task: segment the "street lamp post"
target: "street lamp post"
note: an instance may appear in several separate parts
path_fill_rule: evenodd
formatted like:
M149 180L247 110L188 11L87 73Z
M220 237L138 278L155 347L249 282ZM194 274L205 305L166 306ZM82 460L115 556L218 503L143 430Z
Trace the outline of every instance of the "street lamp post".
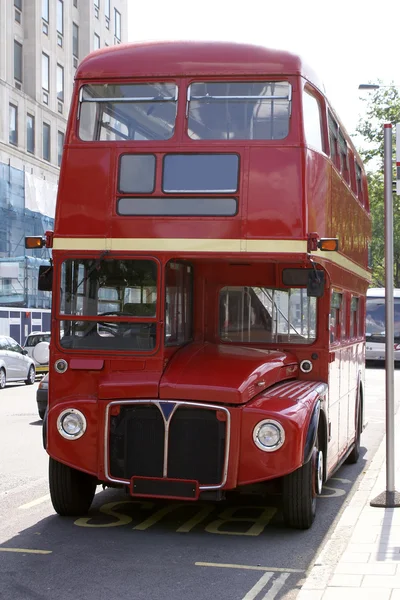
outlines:
M393 169L392 146L392 124L384 124L384 220L385 242L385 363L386 385L386 489L370 502L370 506L388 508L400 507L400 493L395 490L395 446L394 423L395 418L394 397L394 306L393 273L394 265L393 242ZM375 84L359 84L359 90L376 90L383 86ZM396 135L396 143L400 147L400 138Z

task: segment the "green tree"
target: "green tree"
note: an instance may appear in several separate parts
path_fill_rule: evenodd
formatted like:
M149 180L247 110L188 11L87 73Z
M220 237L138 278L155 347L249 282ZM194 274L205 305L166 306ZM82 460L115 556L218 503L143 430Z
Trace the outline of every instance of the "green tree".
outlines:
M383 124L388 123L400 123L400 95L397 86L383 86L373 92L370 92L366 98L361 99L366 102L365 117L360 120L356 129L357 133L363 137L366 144L365 148L358 149L363 159L368 178L369 195L372 218L372 233L371 248L372 270L372 286L383 287L385 284L384 249L384 182L383 167L384 143ZM394 287L400 287L400 197L393 195L394 219ZM393 148L393 165L395 165L395 138Z

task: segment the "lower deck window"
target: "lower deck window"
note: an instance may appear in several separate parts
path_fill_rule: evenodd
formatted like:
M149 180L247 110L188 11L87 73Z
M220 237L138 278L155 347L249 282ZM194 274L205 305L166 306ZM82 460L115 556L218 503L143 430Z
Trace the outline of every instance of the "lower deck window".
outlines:
M282 290L260 287L223 287L220 292L219 321L219 330L221 341L230 342L310 344L316 339L316 298L307 296L306 288L293 288Z

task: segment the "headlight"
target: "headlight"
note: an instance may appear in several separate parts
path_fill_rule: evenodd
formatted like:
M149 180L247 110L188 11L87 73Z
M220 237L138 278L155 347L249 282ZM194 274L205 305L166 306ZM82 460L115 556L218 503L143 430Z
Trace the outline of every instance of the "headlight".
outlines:
M267 419L258 423L253 430L253 440L257 447L264 451L269 452L275 451L281 447L285 440L285 433L283 428L280 423L274 420Z
M86 429L86 420L84 416L80 411L71 408L65 410L58 416L57 423L57 427L59 432L64 438L69 439L77 439L85 433Z

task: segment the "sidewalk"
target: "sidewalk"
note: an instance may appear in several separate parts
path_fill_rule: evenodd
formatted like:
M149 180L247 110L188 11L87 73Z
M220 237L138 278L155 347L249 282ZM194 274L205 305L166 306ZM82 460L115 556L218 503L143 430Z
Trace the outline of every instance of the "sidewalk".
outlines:
M331 536L325 544L298 595L296 600L400 600L400 507L391 509L371 507L370 501L386 490L386 437L384 437L360 484L343 513ZM398 492L400 484L400 409L395 416L395 464L396 468L395 483Z

